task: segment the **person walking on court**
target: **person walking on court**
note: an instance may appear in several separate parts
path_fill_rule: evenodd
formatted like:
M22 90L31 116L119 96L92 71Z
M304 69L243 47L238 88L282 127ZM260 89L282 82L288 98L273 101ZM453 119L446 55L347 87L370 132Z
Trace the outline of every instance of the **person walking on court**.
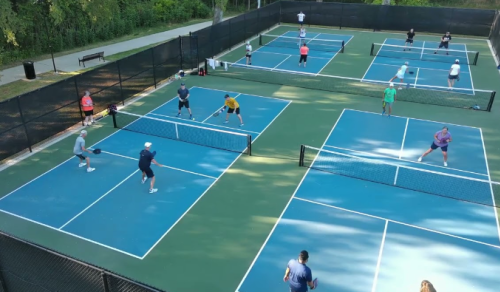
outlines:
M147 179L151 179L149 193L154 193L159 190L154 188L155 181L155 177L154 173L151 168L151 163L153 163L160 167L164 166L160 164L154 159L156 151L150 153L150 148L153 144L149 142L145 142L145 149L140 152L139 164L139 168L142 172L142 181L143 185L147 180Z
M84 125L85 126L90 125L94 122L93 117L93 102L90 96L90 92L89 91L85 91L84 95L81 100L81 105L85 116Z
M300 67L302 62L304 62L304 69L306 66L307 61L307 57L309 50L309 48L308 48L306 43L304 43L300 48L300 52L299 67Z
M409 69L408 68L409 63L407 62L405 62L398 70L395 76L389 80L389 82L393 82L394 79L398 78L400 79L400 83L403 83L404 81L405 74L407 73ZM401 84L398 89L400 90L402 89Z
M190 107L188 97L189 99L190 94L188 89L186 88L184 83L181 83L181 86L179 90L178 88L178 96L179 100L178 107L178 112L177 117L180 117L182 107L185 107L188 111L190 115L189 119L194 120L192 116L192 113Z
M300 25L301 28L303 26L304 18L305 20L305 15L301 10L300 12L297 16L298 18L298 22Z
M245 49L246 53L246 63L247 65L251 65L252 49L252 47L249 41L248 42L247 40Z
M80 167L88 166L87 167L87 172L91 172L95 170L95 168L91 168L90 163L90 158L83 155L84 152L92 153L92 151L85 148L85 139L84 139L87 135L87 131L83 130L82 130L76 140L75 143L73 151L76 157L78 157L80 161L79 166Z
M383 110L382 115L384 115L386 111L386 106L390 107L389 108L388 118L389 116L390 118L392 111L392 105L395 101L397 92L395 88L394 90L394 85L392 82L388 85L390 86L384 90L383 97Z
M437 290L436 290L431 282L427 280L423 280L421 283L421 285L420 292L437 292Z
M451 67L449 71L448 82L449 89L450 91L453 87L455 83L455 80L459 81L460 67L459 63L459 59L456 59L454 64Z
M449 132L447 126L443 127L441 131L436 132L434 136L434 140L430 147L422 156L418 158L418 162L421 162L424 156L425 157L426 156L434 150L440 147L442 151L444 160L444 166L448 166L447 162L448 154L447 156L448 144L452 141L452 137L450 132Z
M283 280L288 283L290 288L290 292L304 292L308 291L308 285L311 290L315 289L311 270L306 264L308 261L309 255L306 250L302 250L299 255L298 259L293 259L289 261L287 267Z

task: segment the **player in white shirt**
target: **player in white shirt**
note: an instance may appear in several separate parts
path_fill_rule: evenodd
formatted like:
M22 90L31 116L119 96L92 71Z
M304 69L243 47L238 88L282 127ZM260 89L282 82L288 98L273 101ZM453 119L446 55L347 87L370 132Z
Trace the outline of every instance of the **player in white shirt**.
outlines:
M449 72L448 80L449 90L451 90L454 85L455 81L455 80L459 80L460 67L458 58L457 60L456 58L455 62L456 63L452 65Z
M246 44L246 63L247 65L251 65L252 46L251 46L249 41L247 41Z
M303 24L305 18L305 14L301 11L300 12L297 16L298 18L298 22L302 28Z
M298 42L299 48L305 41L306 33L306 29L302 27L299 30L299 44Z
M389 82L393 82L394 79L399 78L401 83L405 82L404 81L405 73L409 72L408 71L408 67L409 63L407 62L405 62L398 70L396 74ZM398 89L402 90L401 84Z

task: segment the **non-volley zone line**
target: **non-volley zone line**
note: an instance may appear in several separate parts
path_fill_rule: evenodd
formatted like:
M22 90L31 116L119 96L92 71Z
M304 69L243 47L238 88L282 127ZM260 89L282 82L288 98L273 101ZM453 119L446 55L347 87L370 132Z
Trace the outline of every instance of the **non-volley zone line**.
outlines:
M343 211L350 213L364 216L385 221L388 222L413 228L430 232L462 240L479 244L495 248L500 249L500 245L495 245L476 240L471 239L439 231L402 222L382 217L364 213L339 207L332 205L307 199L294 196L293 199L302 201L318 205Z

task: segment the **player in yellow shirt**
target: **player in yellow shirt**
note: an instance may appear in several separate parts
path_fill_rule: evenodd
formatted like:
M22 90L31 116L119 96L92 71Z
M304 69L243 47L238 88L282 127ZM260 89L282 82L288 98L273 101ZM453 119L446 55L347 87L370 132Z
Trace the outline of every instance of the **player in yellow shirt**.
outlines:
M243 122L242 118L240 114L240 107L238 102L227 94L225 96L225 101L224 106L220 111L213 115L217 116L224 111L227 107L229 108L226 115L226 119L224 123L228 123L229 115L233 113L235 113L238 117L240 121L240 127L244 125Z

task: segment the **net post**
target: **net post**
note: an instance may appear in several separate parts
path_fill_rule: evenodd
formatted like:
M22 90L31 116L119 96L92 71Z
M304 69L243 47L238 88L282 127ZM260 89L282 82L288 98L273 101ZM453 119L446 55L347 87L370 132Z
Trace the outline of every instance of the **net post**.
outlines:
M247 147L248 155L251 156L252 154L252 137L253 136L249 135L247 137Z
M345 41L342 41L341 53L344 53L345 43Z
M28 148L31 154L32 150L32 144L29 133L27 128L25 119L23 115L22 107L20 101L20 96L16 96L18 97L15 97L17 103L18 109L23 127L25 131L27 140ZM81 113L81 106L79 101L80 111ZM76 78L75 79L76 81Z
M491 110L496 94L496 93L494 90L491 94L491 96L486 110L489 112L491 112Z
M304 157L305 149L305 145L301 145L300 149L299 160L299 167L303 167L304 165Z
M370 56L374 56L374 53L373 55L375 45L373 42L371 48L370 52Z
M118 128L117 120L116 119L117 113L116 113L112 115L113 123L114 128Z
M208 61L205 57L204 63L204 67L205 75L206 75L210 74L208 72Z
M473 65L477 65L478 58L479 54L479 50L477 53L476 51L475 57L473 63Z
M262 42L263 44L262 39L262 34L259 34L259 46L262 46Z

